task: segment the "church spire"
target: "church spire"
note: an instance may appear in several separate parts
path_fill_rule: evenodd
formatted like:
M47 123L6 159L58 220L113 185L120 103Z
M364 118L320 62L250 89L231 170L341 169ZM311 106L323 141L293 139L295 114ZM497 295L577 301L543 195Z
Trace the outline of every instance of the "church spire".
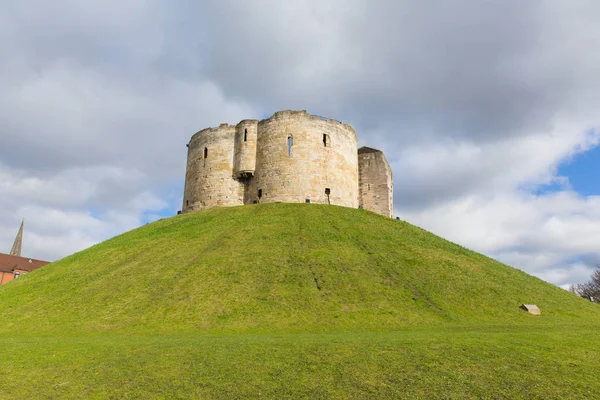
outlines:
M23 236L24 220L22 222L16 238L10 253L10 255L14 256L21 257L22 240Z

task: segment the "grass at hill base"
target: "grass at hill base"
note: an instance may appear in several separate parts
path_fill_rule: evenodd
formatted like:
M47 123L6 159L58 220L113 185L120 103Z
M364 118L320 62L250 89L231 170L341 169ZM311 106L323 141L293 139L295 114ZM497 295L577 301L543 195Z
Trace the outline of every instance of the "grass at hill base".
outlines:
M98 398L149 399L199 398L254 398L301 399L343 398L512 399L569 399L596 398L599 389L600 347L597 338L597 329L558 327L553 330L521 327L517 330L498 327L472 330L466 326L461 329L440 329L377 333L222 335L135 336L16 338L5 339L0 367L11 378L2 380L0 388L3 399L55 398L60 399Z

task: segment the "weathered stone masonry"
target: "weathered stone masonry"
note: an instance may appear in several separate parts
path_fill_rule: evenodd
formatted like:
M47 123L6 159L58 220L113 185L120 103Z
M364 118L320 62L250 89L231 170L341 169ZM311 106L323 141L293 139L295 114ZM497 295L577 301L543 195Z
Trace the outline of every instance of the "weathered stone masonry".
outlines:
M364 208L371 211L384 215L388 215L392 216L393 210L393 178L392 171L384 155L381 151L367 147L363 147L358 150L359 174L359 197Z
M305 202L337 205L355 208L359 207L391 217L393 212L393 180L391 168L381 151L365 147L357 149L357 134L350 125L340 122L311 115L304 111L281 111L264 120L243 120L235 126L222 124L217 128L204 129L193 135L188 145L188 158L182 212L188 212L218 206L231 206L270 202Z

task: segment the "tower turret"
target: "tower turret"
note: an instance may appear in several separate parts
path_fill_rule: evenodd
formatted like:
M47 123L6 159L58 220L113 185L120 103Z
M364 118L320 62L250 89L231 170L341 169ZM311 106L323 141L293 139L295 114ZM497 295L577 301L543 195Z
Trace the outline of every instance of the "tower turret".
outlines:
M360 205L366 209L389 217L393 217L393 172L383 152L379 150L367 147L361 147L358 151L359 175L359 197Z
M244 120L237 124L236 128L234 148L234 163L233 174L238 178L248 178L254 175L255 171L256 159L257 140L258 120Z
M234 206L243 204L244 186L232 177L234 153L234 146L235 126L222 123L219 127L204 129L193 136L188 145L188 158L182 211L186 212L198 210L216 206Z
M349 125L333 120L311 115L304 111L288 111L279 111L269 118L258 122L256 173L247 191L246 200L259 199L259 202L290 202L328 204L357 208L358 204L358 181L357 136L355 130Z

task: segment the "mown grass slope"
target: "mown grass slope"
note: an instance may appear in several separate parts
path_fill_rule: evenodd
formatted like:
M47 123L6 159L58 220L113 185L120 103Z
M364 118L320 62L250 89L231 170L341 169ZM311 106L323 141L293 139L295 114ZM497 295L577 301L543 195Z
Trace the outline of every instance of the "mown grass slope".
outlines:
M8 378L0 381L0 399L114 399L233 398L314 399L332 398L471 399L565 399L596 398L599 391L600 345L596 337L600 323L600 307L531 276L449 242L412 225L358 210L328 206L296 204L270 204L204 211L162 220L122 235L64 259L0 287L0 330L3 346L0 368ZM520 303L536 303L542 310L542 316L533 316L519 309Z
M596 399L600 388L597 373L600 369L600 346L593 330L577 328L530 329L520 326L515 328L443 328L372 333L265 334L145 336L94 336L26 338L5 338L0 366L11 378L0 381L1 399L279 399L544 399Z
M537 278L454 244L412 225L364 211L332 206L293 204L266 204L232 208L218 208L162 220L124 234L52 264L0 288L0 332L16 334L169 334L212 333L378 331L423 326L477 324L553 324L572 321L598 321L600 308ZM519 309L521 303L537 303L544 315L535 317Z

